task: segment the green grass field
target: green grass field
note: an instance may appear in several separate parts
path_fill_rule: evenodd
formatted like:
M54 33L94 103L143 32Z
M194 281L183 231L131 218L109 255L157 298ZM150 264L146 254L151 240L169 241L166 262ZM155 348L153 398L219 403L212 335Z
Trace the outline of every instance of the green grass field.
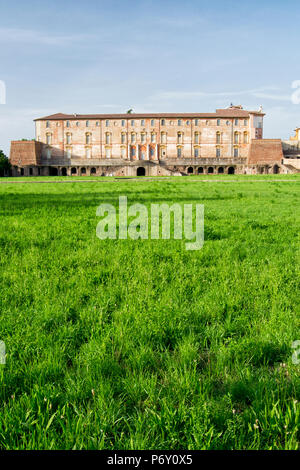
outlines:
M293 364L291 342L300 340L299 317L299 175L271 176L231 176L119 180L99 178L96 183L32 184L49 178L24 179L25 183L1 178L9 184L0 184L1 222L0 247L1 251L0 338L6 345L6 365L0 366L0 449L299 449L300 365ZM127 195L129 203L202 203L205 207L205 245L200 251L185 251L185 240L99 240L96 236L96 207L103 202L118 203L119 195Z

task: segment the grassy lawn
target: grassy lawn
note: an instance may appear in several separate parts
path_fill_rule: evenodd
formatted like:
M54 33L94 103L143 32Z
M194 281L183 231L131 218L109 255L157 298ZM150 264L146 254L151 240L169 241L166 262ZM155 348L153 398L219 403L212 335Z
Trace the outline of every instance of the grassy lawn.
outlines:
M199 177L127 180L103 178L94 183L44 184L0 184L0 316L0 340L5 341L7 354L6 365L0 366L0 449L299 449L300 365L293 364L291 342L300 339L299 316L299 175L237 176L210 177L203 175ZM96 207L103 202L117 204L119 195L127 195L129 203L198 203L205 205L205 244L201 251L185 251L185 240L99 240L96 236ZM49 177L32 179L36 181L55 180ZM210 183L200 181L210 178Z

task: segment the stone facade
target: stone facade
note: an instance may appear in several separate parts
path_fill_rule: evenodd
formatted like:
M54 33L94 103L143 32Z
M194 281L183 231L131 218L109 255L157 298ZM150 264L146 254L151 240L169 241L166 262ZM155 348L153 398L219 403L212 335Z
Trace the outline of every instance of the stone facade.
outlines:
M116 176L197 174L230 173L252 173L261 172L261 166L264 165L264 172L289 172L282 164L283 157L280 140L266 141L263 137L263 122L264 114L261 109L257 111L244 110L241 106L232 106L226 109L217 109L215 113L185 113L73 115L56 114L35 120L36 132L36 142L26 142L12 141L10 157L14 175L112 175Z

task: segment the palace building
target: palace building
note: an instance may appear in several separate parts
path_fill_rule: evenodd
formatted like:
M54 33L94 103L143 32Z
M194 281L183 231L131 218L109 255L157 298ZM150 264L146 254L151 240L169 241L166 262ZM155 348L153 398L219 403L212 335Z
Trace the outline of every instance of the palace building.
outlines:
M79 175L118 176L203 174L286 173L292 171L290 167L285 165L281 139L263 139L263 120L265 115L261 108L257 111L249 111L240 106L231 106L226 109L217 109L215 113L203 113L95 114L85 115L60 113L35 119L35 141L11 141L10 159L13 169L13 176L48 175Z

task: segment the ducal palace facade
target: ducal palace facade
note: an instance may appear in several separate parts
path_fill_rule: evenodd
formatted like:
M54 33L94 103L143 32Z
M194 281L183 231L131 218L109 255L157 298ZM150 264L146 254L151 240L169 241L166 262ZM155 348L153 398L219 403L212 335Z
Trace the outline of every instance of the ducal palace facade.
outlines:
M63 175L133 176L146 175L219 174L289 173L298 170L291 164L295 154L285 157L281 139L263 139L263 124L264 114L261 108L257 111L248 111L239 106L231 106L226 109L217 109L215 113L193 113L113 114L69 115L60 113L35 119L35 141L11 141L10 161L13 169L12 176Z

